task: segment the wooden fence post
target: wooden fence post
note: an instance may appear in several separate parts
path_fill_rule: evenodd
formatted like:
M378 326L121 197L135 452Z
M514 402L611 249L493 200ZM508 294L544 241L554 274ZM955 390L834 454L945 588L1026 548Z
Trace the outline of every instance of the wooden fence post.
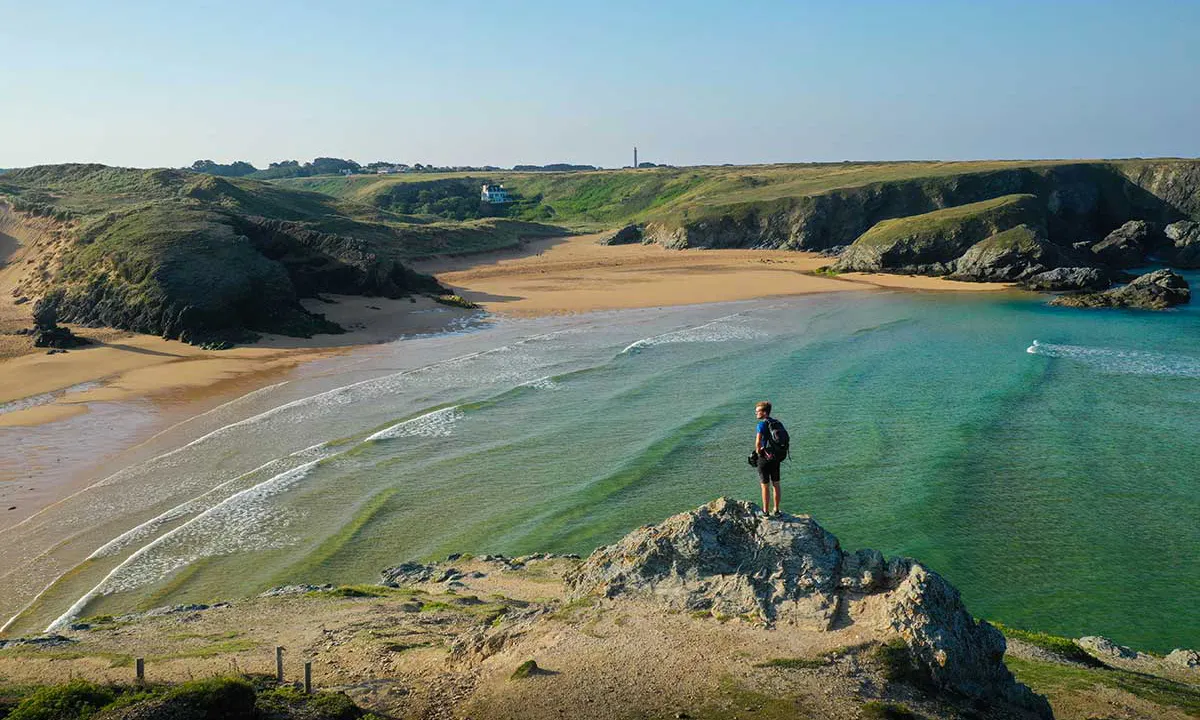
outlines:
M304 692L307 694L311 694L312 690L312 684L311 680L312 670L312 661L306 661L304 667Z
M138 683L143 683L145 680L145 673L144 658L138 657L135 662L136 676Z
M276 675L277 683L282 684L284 680L283 653L284 648L280 646L275 647L276 663Z

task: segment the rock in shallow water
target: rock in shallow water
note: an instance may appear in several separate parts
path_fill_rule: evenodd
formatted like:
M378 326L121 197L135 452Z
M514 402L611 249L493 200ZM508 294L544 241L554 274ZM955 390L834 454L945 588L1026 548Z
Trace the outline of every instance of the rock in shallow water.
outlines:
M1092 267L1063 267L1035 274L1023 281L1021 286L1031 290L1046 291L1099 291L1108 288L1111 284L1110 272Z
M1102 292L1060 296L1051 301L1051 305L1070 307L1091 308L1111 307L1156 310L1162 310L1173 306L1190 302L1190 289L1186 280L1179 274L1167 269L1161 269L1141 276L1124 286Z

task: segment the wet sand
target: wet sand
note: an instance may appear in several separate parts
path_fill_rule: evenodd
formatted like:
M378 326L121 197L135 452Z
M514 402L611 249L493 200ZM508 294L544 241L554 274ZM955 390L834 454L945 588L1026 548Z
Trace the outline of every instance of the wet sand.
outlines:
M93 339L96 344L53 355L39 351L0 361L0 428L54 422L87 412L88 403L117 401L200 390L239 376L269 375L361 345L392 341L403 336L442 331L471 312L440 305L427 298L394 300L348 296L327 296L335 302L305 301L306 306L347 328L346 334L296 338L268 335L255 344L216 352L152 336L70 326L81 335ZM13 409L19 400L32 398L27 408ZM101 384L70 392L73 387Z

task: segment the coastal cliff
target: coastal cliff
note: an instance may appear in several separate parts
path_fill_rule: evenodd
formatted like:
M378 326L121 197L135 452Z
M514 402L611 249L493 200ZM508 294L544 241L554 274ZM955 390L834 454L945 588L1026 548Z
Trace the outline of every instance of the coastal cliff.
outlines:
M117 704L108 717L168 718L179 706L171 700L195 690L195 678L242 673L250 679L216 682L248 715L283 702L275 717L353 718L368 710L386 717L441 718L676 717L681 718L1030 718L1088 718L1107 711L1128 718L1183 718L1200 707L1196 653L1180 650L1161 660L1095 637L1077 641L996 627L972 617L953 586L916 560L841 550L839 540L806 515L765 516L750 504L722 498L632 533L584 558L538 554L521 557L455 555L436 563L406 562L383 571L377 585L276 587L253 599L163 608L130 616L81 618L50 637L0 640L0 710L33 702L32 686L68 674L96 683L129 682L134 656L145 657L151 686ZM284 647L284 679L297 680L303 660L312 660L314 686L327 694L310 703L273 685L276 646Z
M0 228L8 227L14 236L46 236L45 226L53 226L53 243L36 243L24 252L26 268L3 303L39 300L56 308L58 319L92 327L104 326L151 334L192 343L221 345L252 340L261 332L298 336L342 332L340 327L305 309L299 301L322 293L392 297L447 293L433 278L410 270L406 260L448 249L516 243L518 232L547 232L543 226L495 219L453 226L403 221L370 207L340 202L319 194L276 187L268 183L218 177L177 170L142 170L90 165L54 165L7 172L0 183Z

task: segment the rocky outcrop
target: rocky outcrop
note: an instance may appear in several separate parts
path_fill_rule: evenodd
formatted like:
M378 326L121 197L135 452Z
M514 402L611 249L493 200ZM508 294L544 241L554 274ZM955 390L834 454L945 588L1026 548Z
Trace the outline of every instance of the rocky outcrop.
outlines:
M598 244L607 245L638 244L643 242L643 228L635 224L630 224L614 232L607 233L597 240Z
M1159 255L1161 260L1175 268L1188 269L1200 269L1200 223L1189 221L1180 221L1166 226L1164 234L1166 240L1160 250Z
M863 622L902 639L932 685L984 702L1007 702L1041 717L1051 717L1046 701L1015 681L1002 662L1006 642L1000 632L985 622L974 620L951 585L916 561L905 558L886 559L877 551L844 552L835 537L807 516L766 517L749 504L724 498L633 532L615 544L599 548L565 579L572 596L639 597L675 610L704 611L731 616L752 616L770 624L792 624L808 629L827 630L847 624Z
M952 279L987 282L1012 282L1047 272L1050 268L1057 268L1065 261L1062 250L1045 239L1042 227L1022 224L996 234L972 246L953 263Z
M1176 648L1164 658L1166 663L1180 667L1187 668L1196 668L1200 667L1200 652L1193 650Z
M1101 308L1106 307L1160 310L1190 302L1190 289L1186 280L1177 273L1166 269L1161 269L1141 276L1124 286L1102 292L1060 296L1051 301L1052 305L1083 308Z
M1109 234L1101 241L1091 247L1091 251L1101 263L1118 268L1127 269L1143 265L1147 255L1156 241L1157 230L1149 223L1139 220L1133 220L1125 223Z
M1098 291L1106 289L1113 283L1109 272L1099 268L1089 267L1062 267L1032 275L1024 280L1019 284L1024 288L1037 291Z
M1107 659L1137 659L1140 653L1127 647L1122 646L1103 636L1086 636L1075 640L1076 644L1092 655L1102 660Z
M1033 195L1010 195L987 201L949 208L919 215L883 221L872 227L843 252L832 268L839 272L896 272L912 274L945 275L953 270L956 260L971 248L977 249L965 268L969 271L986 272L989 268L988 261L1004 256L1009 266L1015 262L1025 268L1030 263L1020 261L1025 247L1036 253L1040 247L1035 238L1043 234L1044 213ZM1004 234L1019 226L1025 226L1026 230ZM1038 271L1046 269L1045 265L1038 265Z
M34 338L34 346L40 348L51 348L63 350L91 344L90 340L77 336L68 328L57 325L58 313L58 306L55 298L43 298L36 303L33 311L34 327L32 331Z

